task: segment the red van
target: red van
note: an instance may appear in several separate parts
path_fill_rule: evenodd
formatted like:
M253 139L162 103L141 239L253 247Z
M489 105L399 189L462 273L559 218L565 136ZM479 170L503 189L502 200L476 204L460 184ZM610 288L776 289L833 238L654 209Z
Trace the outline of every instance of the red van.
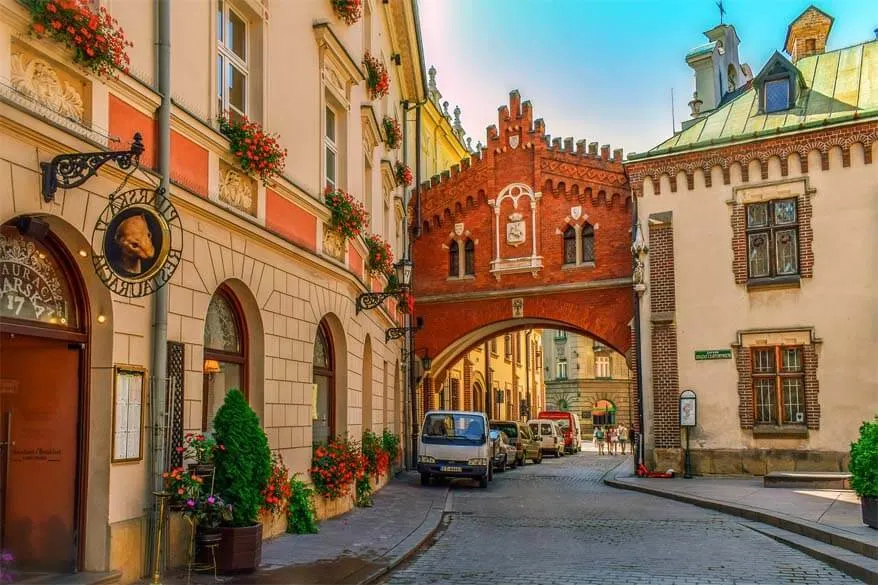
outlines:
M571 453L579 452L581 448L581 430L579 418L575 413L560 411L543 411L539 413L537 418L553 420L557 422L563 433L566 452Z

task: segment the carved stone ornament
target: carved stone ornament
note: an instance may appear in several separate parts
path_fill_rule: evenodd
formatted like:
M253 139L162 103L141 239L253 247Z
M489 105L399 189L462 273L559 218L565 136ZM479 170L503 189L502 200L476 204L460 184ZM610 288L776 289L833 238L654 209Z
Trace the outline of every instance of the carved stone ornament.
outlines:
M324 224L323 253L341 262L344 262L345 250L345 238L336 232L332 230L329 226Z
M570 215L573 220L576 221L582 216L582 207L580 206L576 206L571 208Z
M62 115L70 118L78 122L83 120L84 106L82 97L73 85L66 81L62 82L57 73L46 61L23 53L12 54L11 61L11 84L14 89Z
M524 318L524 298L513 298L512 301L512 318Z
M221 179L219 190L219 200L239 210L249 214L253 214L255 208L254 204L255 200L252 180L233 168L229 168L225 172Z
M459 237L463 234L464 230L464 223L460 222L462 223L456 223L454 226L454 234Z
M509 215L509 221L506 226L506 234L507 244L514 246L518 246L524 244L526 240L526 235L525 222L521 213L514 213Z
M509 137L509 146L511 149L515 149L519 146L520 142L520 137L518 134L514 134Z

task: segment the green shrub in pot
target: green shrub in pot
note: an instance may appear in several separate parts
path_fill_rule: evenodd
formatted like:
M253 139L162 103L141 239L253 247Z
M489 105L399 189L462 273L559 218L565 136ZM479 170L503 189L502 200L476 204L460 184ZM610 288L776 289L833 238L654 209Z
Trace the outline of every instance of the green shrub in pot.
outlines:
M851 444L849 470L852 476L851 481L851 488L860 496L863 522L873 528L878 529L878 416L872 422L864 422L860 428L860 436L859 440Z

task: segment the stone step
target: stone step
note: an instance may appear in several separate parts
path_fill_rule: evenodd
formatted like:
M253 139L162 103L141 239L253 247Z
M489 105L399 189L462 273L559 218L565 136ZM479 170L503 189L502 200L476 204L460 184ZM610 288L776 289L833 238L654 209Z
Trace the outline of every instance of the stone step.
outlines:
M17 573L16 585L113 585L121 582L121 572L117 571L111 571L107 572L90 572L68 573Z
M850 482L851 474L842 472L787 472L775 471L764 475L763 484L765 488L800 488L805 487L817 489L850 489Z

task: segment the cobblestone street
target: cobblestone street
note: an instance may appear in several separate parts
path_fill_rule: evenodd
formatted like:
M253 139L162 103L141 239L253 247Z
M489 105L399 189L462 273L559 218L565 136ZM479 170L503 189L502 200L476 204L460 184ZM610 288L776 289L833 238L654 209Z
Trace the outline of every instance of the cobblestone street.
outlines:
M826 585L859 582L832 568L748 528L748 521L684 504L605 486L600 479L619 462L619 457L602 457L586 452L496 474L487 491L463 481L451 484L451 511L433 544L391 573L382 583L391 585L487 582L530 585L613 583L662 585L679 584L772 584L793 583Z

